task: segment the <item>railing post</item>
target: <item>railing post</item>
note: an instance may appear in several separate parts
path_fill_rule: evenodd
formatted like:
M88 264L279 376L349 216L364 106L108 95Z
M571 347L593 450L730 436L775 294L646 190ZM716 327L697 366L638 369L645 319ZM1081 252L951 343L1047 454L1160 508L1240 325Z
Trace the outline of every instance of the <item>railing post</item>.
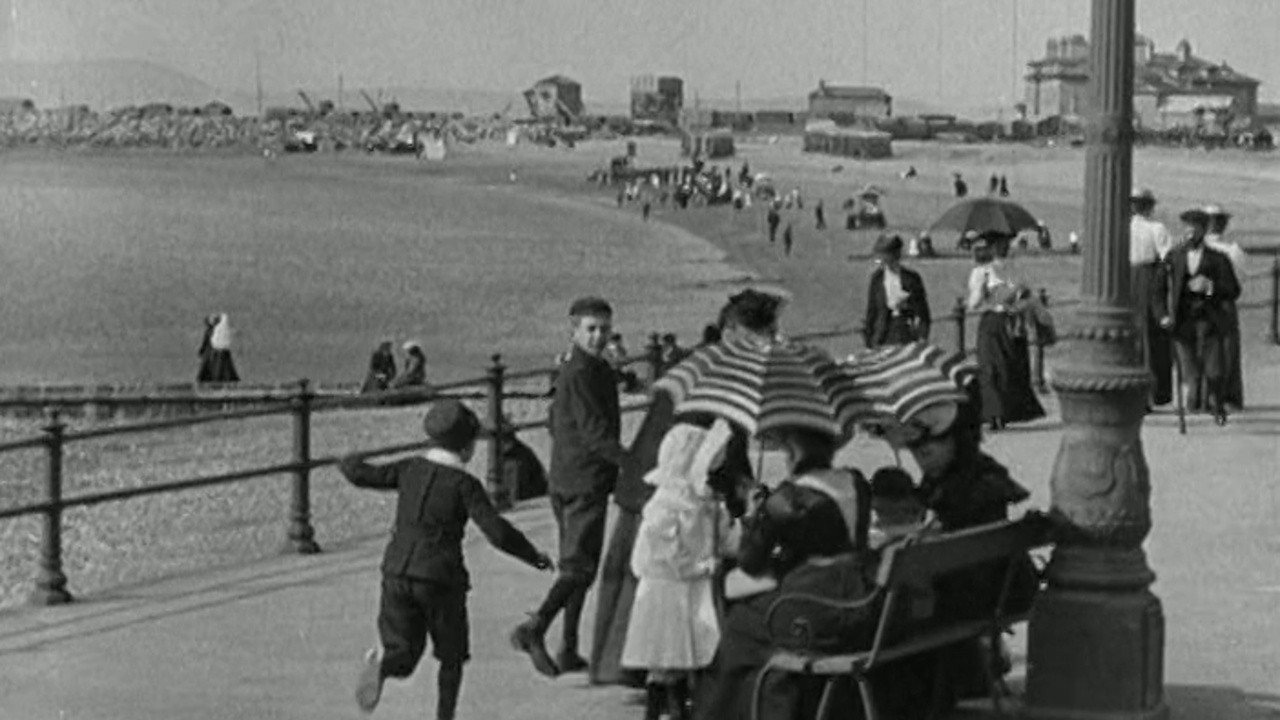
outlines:
M1037 392L1041 394L1046 394L1048 390L1045 377L1045 346L1037 331L1035 354L1035 371L1034 382ZM1049 304L1049 298L1046 288L1039 288L1039 299L1043 307L1047 308Z
M505 368L501 361L501 354L493 354L487 373L489 389L488 394L488 417L491 434L488 447L489 453L487 475L487 485L493 504L500 510L510 509L513 505L514 488L507 488L504 482L502 444L503 435L506 431L503 405Z
M957 299L952 312L952 318L956 327L956 341L957 353L961 355L965 355L967 350L966 345L966 327L967 307L965 299L962 297Z
M645 350L648 366L649 364L649 380L651 385L659 379L663 373L662 348L660 341L660 337L658 333L654 332L649 334L649 341Z
M46 498L50 505L44 514L44 523L39 562L39 568L31 601L34 604L47 606L65 604L74 600L66 588L67 578L63 571L61 530L63 461L63 438L66 426L61 420L59 409L53 409L49 424L42 428L46 434L46 445L48 453Z
M311 524L310 511L310 419L314 395L311 389L309 380L303 379L298 382L298 393L294 401L293 444L293 462L299 466L294 471L291 493L290 520L288 536L294 551L299 554L314 554L321 551L314 539L314 529Z
M1270 335L1271 342L1276 345L1280 345L1280 253L1274 256L1271 271L1271 302Z

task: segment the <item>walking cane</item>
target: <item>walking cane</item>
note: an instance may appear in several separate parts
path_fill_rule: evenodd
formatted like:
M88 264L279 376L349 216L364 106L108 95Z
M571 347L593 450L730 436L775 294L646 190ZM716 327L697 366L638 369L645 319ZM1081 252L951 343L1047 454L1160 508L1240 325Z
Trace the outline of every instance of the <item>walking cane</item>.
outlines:
M1183 373L1181 365L1181 359L1175 354L1174 358L1175 390L1175 398L1179 429L1179 433L1182 435L1187 435L1186 418L1183 385Z

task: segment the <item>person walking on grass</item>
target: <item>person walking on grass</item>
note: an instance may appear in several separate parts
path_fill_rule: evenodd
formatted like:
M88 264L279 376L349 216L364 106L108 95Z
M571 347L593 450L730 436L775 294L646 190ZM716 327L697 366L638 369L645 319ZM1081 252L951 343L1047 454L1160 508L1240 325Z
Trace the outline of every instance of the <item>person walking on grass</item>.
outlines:
M825 211L822 199L816 202L814 210L815 220L815 230L822 231L826 229Z
M783 243L785 255L789 257L792 253L793 244L794 242L792 224L788 223L783 232Z
M510 640L514 648L528 654L537 671L552 678L563 672L584 672L589 664L579 654L579 627L586 596L594 581L602 555L609 498L614 489L625 453L620 441L619 397L616 372L601 355L611 334L613 312L609 303L599 297L585 297L574 302L569 310L573 343L569 358L558 372L550 415L552 449L548 491L560 541L560 568L558 577L539 608L512 632ZM545 646L545 635L551 622L563 612L563 645L553 660Z
M384 465L370 465L359 455L349 455L339 462L340 473L356 487L398 492L395 522L382 564L382 589L377 624L381 645L367 652L356 690L357 705L366 713L373 711L379 703L386 678L410 678L425 651L429 639L440 666L437 678L437 719L454 719L463 677L463 667L469 658L469 626L466 599L470 584L461 549L466 523L473 520L493 546L540 570L553 570L553 562L495 510L479 480L464 468L473 455L481 425L472 411L455 399L444 399L432 405L422 424L430 445L424 456L408 458Z
M774 200L770 205L766 218L768 229L768 238L770 243L776 243L777 231L781 221L781 217L778 211L778 201Z

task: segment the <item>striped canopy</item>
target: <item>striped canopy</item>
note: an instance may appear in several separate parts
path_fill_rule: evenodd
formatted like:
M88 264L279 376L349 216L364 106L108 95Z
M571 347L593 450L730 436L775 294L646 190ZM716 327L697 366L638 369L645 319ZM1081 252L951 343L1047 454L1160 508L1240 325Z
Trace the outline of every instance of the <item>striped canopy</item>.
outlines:
M965 357L926 343L922 342L904 345L887 346L854 354L840 364L859 396L871 403L871 412L882 420L905 424L926 409L947 402L963 403L969 399L966 386L976 379L977 365Z
M768 343L727 341L700 348L674 367L655 384L655 389L669 392L674 399L676 412L706 412L729 419L757 435L784 428L806 428L841 438L849 438L858 420L871 406L858 396L851 379L827 353L819 349L781 339Z

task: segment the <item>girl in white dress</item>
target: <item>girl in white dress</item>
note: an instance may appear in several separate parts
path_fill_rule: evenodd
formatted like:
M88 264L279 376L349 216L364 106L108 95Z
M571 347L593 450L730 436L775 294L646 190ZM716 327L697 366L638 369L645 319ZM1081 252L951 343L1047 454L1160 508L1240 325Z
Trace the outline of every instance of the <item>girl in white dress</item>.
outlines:
M689 674L710 665L721 637L713 596L712 580L718 555L728 553L730 520L707 483L709 472L722 462L731 429L720 419L710 430L679 422L666 434L660 446L657 465L644 479L657 488L645 507L631 558L632 569L639 580L622 656L622 667L648 670L646 720L656 720L668 704L673 719L688 718Z

